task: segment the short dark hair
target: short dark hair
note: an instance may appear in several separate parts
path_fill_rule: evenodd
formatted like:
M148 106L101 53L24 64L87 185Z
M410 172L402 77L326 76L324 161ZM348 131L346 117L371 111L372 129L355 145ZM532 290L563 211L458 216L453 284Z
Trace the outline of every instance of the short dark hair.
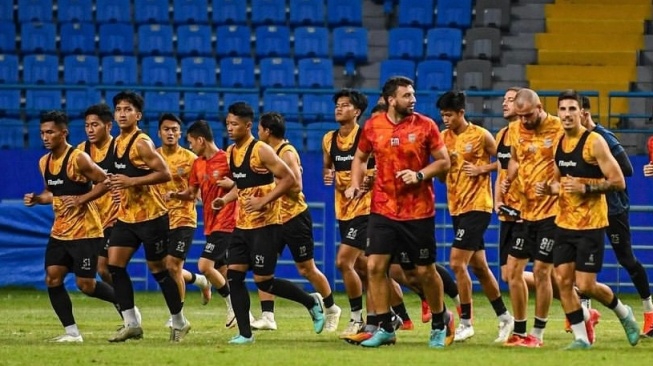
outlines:
M590 110L591 109L591 105L590 100L587 96L582 95L581 98L581 107L586 110Z
M188 127L187 134L195 138L202 137L209 142L213 142L214 138L212 130L207 121L203 120L197 120Z
M252 107L248 104L244 102L235 102L228 107L228 113L237 116L237 117L251 121L253 121L254 117L254 111Z
M268 112L261 115L259 119L259 123L262 127L270 130L270 134L275 137L281 139L285 138L285 133L286 129L284 117L280 113L274 112Z
M84 113L85 118L91 115L96 115L105 124L113 121L113 114L110 107L104 103L100 103L91 106L86 109Z
M115 95L112 100L115 108L120 101L125 101L131 104L140 112L142 112L145 105L143 97L135 92L130 90L124 90Z
M40 124L48 122L54 122L55 126L66 128L68 127L69 120L68 115L64 112L60 110L52 110L41 113L40 118Z
M582 105L582 103L580 94L573 89L568 89L561 92L558 97L558 105L559 107L561 101L566 100L576 100L580 108Z
M439 110L448 110L457 112L465 109L465 104L466 98L464 93L460 91L448 91L441 95L437 100L436 105Z
M350 102L355 108L360 110L360 114L359 117L364 113L368 106L368 98L364 94L357 90L348 88L343 88L334 94L332 99L334 104L336 104L339 98L345 97L349 98Z
M396 91L401 86L407 87L410 86L414 86L414 81L408 77L400 76L395 76L388 79L383 86L382 91L382 96L386 104L388 104L388 98L395 95Z
M172 113L163 113L159 118L158 124L158 128L160 129L162 124L165 120L168 120L173 121L178 123L180 128L183 126L181 119L176 115Z
M380 104L376 104L372 109L370 113L373 114L379 112L386 112L388 111L388 107L387 104L383 103L378 103Z

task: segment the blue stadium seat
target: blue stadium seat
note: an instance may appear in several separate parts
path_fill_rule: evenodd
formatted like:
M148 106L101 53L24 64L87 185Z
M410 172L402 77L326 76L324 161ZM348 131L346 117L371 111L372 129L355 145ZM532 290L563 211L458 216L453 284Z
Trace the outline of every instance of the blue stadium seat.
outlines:
M13 116L17 117L20 116L21 95L20 90L4 90L0 89L0 116Z
M431 59L444 59L454 61L460 60L462 56L462 45L463 39L461 30L456 28L432 28L427 33L426 58Z
M338 27L333 30L333 56L334 62L341 64L345 64L345 74L350 75L355 74L355 65L361 63L367 62L368 50L367 29L360 27Z
M329 33L326 27L299 27L294 29L294 55L296 59L299 59L309 57L313 58L315 57L320 58L329 57Z
M217 64L214 58L206 57L190 57L181 59L181 85L188 86L197 86L201 87L206 86L217 86Z
M92 0L57 0L57 21L60 22L93 22Z
M95 25L92 23L62 23L60 26L60 51L64 54L95 54Z
M420 28L392 28L388 34L388 55L390 59L408 59L419 60L423 58L424 54L424 31Z
M307 137L306 142L308 152L309 151L322 151L322 143L324 135L330 131L334 131L338 128L338 124L331 122L316 122L318 123L313 123L307 126L306 133Z
M157 56L152 56L148 57L143 57L141 64L141 83L145 85L176 86L177 84L177 59L173 57Z
M238 92L229 92L223 94L223 101L221 109L222 113L222 119L226 118L227 111L229 106L237 102L244 102L250 105L253 109L256 114L260 112L260 108L259 97L258 93L254 92L236 93Z
M173 0L173 22L176 24L208 24L209 19L208 16L208 0Z
M285 119L299 120L299 94L291 93L264 92L263 97L263 104L262 108L263 112L277 112L284 116Z
M65 90L66 106L66 111L70 117L76 116L83 117L83 112L90 106L99 103L101 100L101 94L100 90L92 88L81 90Z
M255 51L256 57L262 58L267 57L290 57L290 30L287 26L268 25L256 27L255 34L256 39L255 44Z
M19 64L18 57L12 54L0 54L0 84L18 83L18 78L19 74L18 72L19 68Z
M208 119L209 116L215 116L218 114L219 106L219 97L218 93L194 92L184 92L184 105L183 118L188 122L200 119Z
M213 51L211 37L211 28L207 25L199 25L193 24L191 25L182 25L177 28L177 54L181 56L211 56Z
M96 56L76 55L69 55L64 58L63 78L65 84L99 84L99 60Z
M24 142L25 127L22 121L18 119L12 119L2 118L0 121L0 149L14 149L23 148Z
M417 67L417 90L449 90L452 88L453 78L453 68L451 62L444 60L427 60L419 63Z
M147 133L147 134L152 140L155 146L158 147L162 145L160 137L158 133L158 119L159 115L153 116L155 115L150 115L149 119L140 123L140 128Z
M3 23L13 23L15 22L14 15L14 8L13 10L14 2L12 1L3 1L5 2L0 2L0 24Z
M254 60L251 58L243 58L237 57L235 58L224 58L220 60L220 83L221 87L229 87L250 88L255 86L254 72L255 74Z
M269 24L286 25L286 0L251 0L251 19L253 25L267 25Z
M131 0L96 0L96 21L100 23L119 23L123 22L128 23L132 21L131 16Z
M247 2L240 0L213 0L212 20L214 24L222 25L237 24L247 24Z
M138 27L138 51L140 56L157 55L173 55L173 31L172 26L159 24L143 24Z
M303 106L302 111L304 122L321 121L330 119L333 117L334 109L334 105L331 93L308 93L303 95L302 104Z
M110 23L108 24L101 24L99 27L99 53L105 55L116 55L114 54L130 55L134 55L134 28L131 24L123 23L114 24Z
M69 114L68 135L67 140L71 145L75 146L82 142L87 140L87 136L85 130L85 119L73 118Z
M285 138L300 152L305 151L304 140L305 130L303 124L294 120L288 121L286 118L285 123L286 130L285 134Z
M42 149L44 148L42 140L40 136L40 119L31 119L27 121L28 141L28 148L33 149Z
M16 50L16 25L11 22L0 21L0 52L7 52L14 53Z
M216 53L218 57L233 57L242 56L249 57L251 54L251 34L249 26L237 25L226 25L224 26L218 26L216 30L217 41L216 48Z
M208 121L209 125L211 128L213 135L214 141L218 147L222 148L226 151L226 147L232 142L225 143L225 131L226 129L224 121L210 120L212 121Z
M54 23L23 23L21 26L21 52L26 53L52 53L56 52L56 27Z
M158 117L164 113L172 113L179 114L180 104L180 92L152 91L147 91L144 96L145 102L145 115L149 122L149 123L156 122L158 123Z
M44 111L58 109L62 109L62 94L60 90L43 90L34 89L26 91L26 112L28 116L37 117Z
M440 111L436 106L436 102L443 91L438 92L432 91L418 91L416 96L416 100L415 111L421 114L428 116L439 124L441 121Z
M450 27L466 29L471 26L472 14L472 0L438 0L436 19L436 27Z
M333 88L334 82L333 62L329 59L323 58L306 58L298 61L298 86L301 88Z
M47 55L39 54L37 55L26 55L23 59L23 82L30 84L55 84L59 82L58 71L58 57L53 55Z
M51 22L53 19L53 0L18 0L18 21L22 23L29 22ZM14 1L4 1L2 2L11 4Z
M327 0L327 22L330 27L336 27L348 25L351 26L362 26L362 1L342 0Z
M137 84L137 72L138 70L136 57L130 56L106 56L102 58L102 75L101 79L103 84L118 85L130 85Z
M289 0L289 15L290 25L295 27L300 26L312 25L317 26L324 26L325 22L325 11L324 0Z
M260 63L260 85L264 88L268 87L273 88L284 88L288 87L290 88L295 87L295 76L294 78L295 66L293 60L289 58L263 58Z
M134 12L134 19L136 24L167 24L170 22L169 5L168 0L135 0L133 8L138 10Z
M395 76L404 76L409 78L415 81L415 77L416 67L415 62L408 60L385 60L381 62L380 69L380 76L379 81L382 86L390 77Z
M399 0L397 8L398 16L398 25L401 27L412 27L431 28L433 25L435 5L435 0Z

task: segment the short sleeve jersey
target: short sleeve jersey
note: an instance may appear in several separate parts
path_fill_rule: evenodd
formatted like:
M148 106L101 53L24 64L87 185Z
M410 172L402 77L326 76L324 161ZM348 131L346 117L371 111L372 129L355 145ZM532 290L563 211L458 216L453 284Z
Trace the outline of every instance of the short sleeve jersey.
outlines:
M180 147L170 155L166 154L163 148L159 147L157 150L161 155L166 163L171 173L172 179L169 181L158 185L161 194L164 195L169 192L178 192L185 191L189 186L188 181L193 163L197 158L195 154L187 149ZM194 201L188 201L176 199L170 199L165 203L168 209L170 230L181 227L197 227L197 213Z
M289 192L281 197L281 222L284 224L308 209L304 193L303 192L295 193ZM299 155L294 146L287 144L283 144L283 148L276 154L280 157L289 152L296 157L301 169L301 161Z
M113 225L116 219L119 206L113 201L109 192L96 199L95 203L99 211L102 222L103 228ZM109 151L109 147L113 145L109 141L102 148L97 148L91 144L90 149L90 158L96 163L104 161ZM76 148L84 152L85 146L88 142L82 142Z
M433 120L426 116L416 113L411 114L396 124L389 119L386 112L373 117L366 122L359 142L358 149L365 153L374 153L377 173L372 190L371 212L399 221L416 220L435 216L433 181L428 179L416 184L405 184L402 179L396 176L397 172L407 169L417 171L430 164L431 152L444 147L438 128Z

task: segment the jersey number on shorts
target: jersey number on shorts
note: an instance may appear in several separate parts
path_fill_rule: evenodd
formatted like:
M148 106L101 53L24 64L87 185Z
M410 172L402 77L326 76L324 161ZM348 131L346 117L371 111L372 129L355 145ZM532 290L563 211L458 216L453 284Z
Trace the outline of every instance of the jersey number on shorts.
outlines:
M457 229L456 233L456 237L455 240L460 241L462 240L465 234L465 229Z
M549 253L552 251L554 244L555 241L553 239L543 238L541 242L540 247L541 250L546 252Z
M354 228L350 228L346 236L347 238L352 240L356 239L358 230Z

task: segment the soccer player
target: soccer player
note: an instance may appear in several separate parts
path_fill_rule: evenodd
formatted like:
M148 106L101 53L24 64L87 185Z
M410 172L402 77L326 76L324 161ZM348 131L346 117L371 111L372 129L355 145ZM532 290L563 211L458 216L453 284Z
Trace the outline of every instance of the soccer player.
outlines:
M329 332L336 331L339 321L341 310L334 302L333 294L330 285L323 273L315 266L314 254L313 223L305 197L302 191L302 168L299 155L294 147L285 140L285 122L283 116L274 112L262 114L259 119L258 132L259 139L269 145L288 166L296 177L296 185L287 193L280 198L281 204L281 215L283 244L287 245L292 255L299 273L310 282L317 291L323 297L325 321L325 330ZM268 293L259 291L262 310L262 317L251 324L253 329L276 329L276 323L274 319L274 296Z
M97 249L103 241L103 231L99 212L94 200L109 191L104 182L107 177L104 171L84 152L73 147L67 143L68 129L68 116L60 111L50 111L41 115L40 122L41 138L45 146L50 152L40 159L39 168L44 179L45 188L40 194L28 193L24 195L24 204L30 207L36 204L48 205L52 203L55 217L45 252L45 280L51 305L65 330L65 334L52 339L53 342L83 342L83 338L74 319L71 300L63 282L67 273L71 272L75 274L77 287L85 294L115 304L114 290L107 282L96 282Z
M636 322L631 308L621 302L608 286L597 282L596 277L602 266L604 250L604 232L608 224L608 210L605 193L612 191L621 191L625 189L624 177L605 140L597 133L588 131L581 125L582 107L580 96L573 90L562 92L558 99L558 115L562 122L564 133L554 153L554 179L546 182L537 182L535 189L537 194L559 195L557 204L560 208L554 222L557 227L553 254L556 276L563 308L572 328L575 339L566 349L587 349L592 346L583 321L589 317L589 312L581 306L574 289L574 283L582 293L590 296L614 311L625 331L630 344L634 346L639 342L639 327Z
M250 299L244 282L247 271L251 269L258 289L300 303L307 308L312 319L316 333L322 333L325 322L320 294L308 294L291 282L274 276L278 254L283 245L281 226L281 197L290 192L297 182L293 172L275 153L270 146L255 139L251 131L254 115L253 109L246 103L238 102L229 106L226 120L228 136L235 142L226 150L231 174L237 188L224 197L217 198L213 203L214 208L220 208L238 196L238 211L235 228L228 249L228 278L230 286L232 303L240 332L230 340L229 344L248 344L254 342L249 319Z
M444 308L442 281L435 268L434 201L432 177L447 173L450 165L449 158L436 124L429 118L414 112L415 94L413 81L405 77L392 77L383 85L382 95L388 108L387 114L379 114L367 121L363 129L351 167L351 183L344 196L350 199L360 197L370 154L375 156L377 173L372 188L371 212L368 225L368 244L366 250L368 257L368 281L379 326L373 336L360 344L365 347L377 347L381 345L395 343L396 339L389 302L388 270L392 255L402 250L406 251L411 262L415 264L426 297L432 312L432 320L429 347L442 348L453 340L453 315Z
M490 132L467 121L465 117L465 96L462 92L450 91L443 94L436 103L446 128L442 133L442 138L451 160L451 167L446 175L447 197L449 212L452 217L455 236L450 255L450 265L456 278L461 304L461 321L455 333L454 341L463 341L474 336L474 329L471 321L472 315L472 284L468 269L470 267L478 279L499 320L499 334L495 342L505 342L513 327L513 318L505 307L497 282L488 265L485 250L484 235L490 221L493 204L491 191L490 172L496 169L496 164L490 162L490 158L496 155L496 144Z
M642 330L642 334L648 337L653 337L653 306L649 284L649 280L645 269L635 256L632 249L629 219L629 199L627 190L621 191L610 191L605 194L608 205L608 225L606 233L618 261L628 272L635 287L642 300L644 315L644 324ZM582 96L582 108L581 123L584 128L591 132L596 132L607 142L610 152L617 162L625 178L633 175L633 168L626 152L615 135L604 127L594 122L591 115L589 98Z
M653 137L650 137L647 143L647 148L649 156L649 163L645 165L644 164L643 170L644 176L647 177L653 177Z
M171 180L171 174L161 155L156 151L151 139L138 128L138 122L142 117L144 102L141 96L131 91L121 91L113 97L114 117L120 128L120 135L116 138L113 164L108 180L112 197L119 206L117 221L111 234L108 254L109 270L112 276L117 300L122 311L125 326L119 329L108 341L113 342L123 342L129 339L142 339L143 331L134 309L134 294L131 279L126 268L135 251L143 243L147 265L160 287L172 318L170 341L180 342L190 329L190 324L183 314L183 305L177 284L166 269L165 258L167 254L169 224L168 213L164 200L156 185Z

